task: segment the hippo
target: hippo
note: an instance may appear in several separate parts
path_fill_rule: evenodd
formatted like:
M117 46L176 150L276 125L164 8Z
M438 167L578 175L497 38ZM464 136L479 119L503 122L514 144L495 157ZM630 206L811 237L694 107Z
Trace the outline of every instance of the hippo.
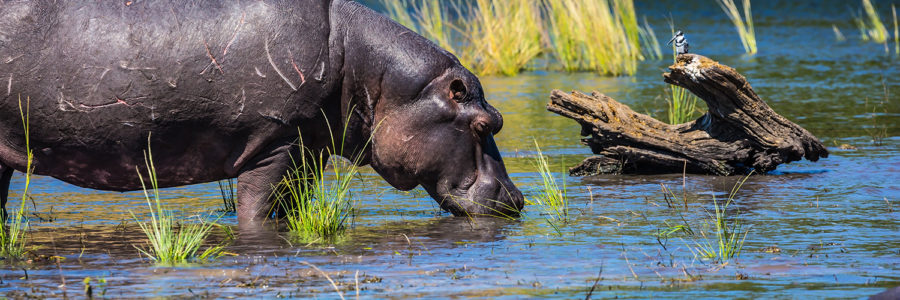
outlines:
M117 1L0 1L0 81L5 90L0 91L0 190L4 212L12 171L26 169L26 136L18 103L28 108L30 148L34 157L34 174L49 176L81 187L113 191L129 191L142 189L136 168L145 166L144 151L151 147L160 188L237 178L237 217L240 224L253 223L273 217L274 187L303 152L298 145L348 158L370 166L392 186L404 191L420 186L447 211L457 216L514 215L523 207L523 195L510 180L494 139L503 125L501 113L487 102L479 80L453 55L423 37L360 4L348 0L246 1L121 0Z

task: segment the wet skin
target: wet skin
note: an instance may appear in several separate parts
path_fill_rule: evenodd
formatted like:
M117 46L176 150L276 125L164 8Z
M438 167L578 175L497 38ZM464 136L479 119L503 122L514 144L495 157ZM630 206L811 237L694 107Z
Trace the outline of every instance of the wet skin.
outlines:
M493 139L502 127L502 115L486 102L479 80L452 55L417 34L354 2L322 1L224 3L182 1L67 3L19 2L0 4L0 72L8 88L0 93L0 191L4 207L12 170L26 170L25 134L19 112L19 100L28 107L30 148L34 150L35 174L51 176L82 187L119 191L141 189L137 171L145 165L143 152L151 146L161 188L238 177L238 219L244 225L272 216L272 189L291 165L291 157L299 157L298 139L313 150L333 152L371 166L393 186L407 191L421 184L442 208L456 215L513 214L523 207L523 196L510 180Z

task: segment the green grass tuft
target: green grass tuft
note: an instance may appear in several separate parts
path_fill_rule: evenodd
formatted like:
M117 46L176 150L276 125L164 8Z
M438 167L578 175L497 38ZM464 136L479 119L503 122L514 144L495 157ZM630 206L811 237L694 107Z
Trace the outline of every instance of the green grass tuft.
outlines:
M695 119L695 116L698 111L697 105L700 101L697 96L693 94L688 90L682 87L673 85L666 86L670 91L666 101L668 106L667 115L669 124L681 124ZM673 62L677 62L677 54L676 49L673 44L672 48ZM674 37L674 24L670 24L670 29Z
M288 208L285 217L289 230L301 239L307 240L330 239L340 234L347 228L347 223L354 215L354 200L350 191L352 178L358 173L358 167L352 162L335 163L336 159L329 160L329 155L323 152L302 148L304 152L299 165L295 161L295 166L285 177L279 185L276 194L280 203ZM332 166L330 173L328 165Z
M548 217L548 222L555 227L555 223L567 223L569 219L569 203L566 190L566 183L564 178L561 187L557 182L549 165L548 158L542 152L537 141L534 141L537 153L537 157L534 159L533 163L542 177L542 183L536 196L526 200L527 204L541 209L543 214Z
M528 63L542 52L542 48L540 40L541 27L541 16L538 8L534 1L528 0L511 0L501 3L489 0L476 0L476 6L470 6L471 17L464 22L463 36L467 41L466 46L463 51L463 62L472 68L474 72L482 75L493 74L500 74L508 76L516 75L525 68Z
M13 217L11 224L0 227L0 256L9 259L19 259L23 257L25 253L25 243L27 239L28 220L25 216L27 208L26 204L31 180L34 169L33 162L33 152L30 146L29 131L30 113L29 115L30 103L30 98L26 98L26 105L23 110L21 99L19 97L19 109L24 129L26 153L26 160L25 185L22 192L20 206ZM2 219L5 223L6 217L4 212Z
M690 239L690 243L684 242L695 257L718 263L726 263L731 259L739 256L750 229L744 227L741 221L739 210L736 215L728 211L728 206L733 203L736 194L750 175L747 175L734 185L726 201L722 203L713 196L714 213L706 212L706 217L696 222L689 222L685 216L688 212L688 204L685 193L680 200L673 192L663 185L664 196L668 207L678 215L679 219L674 225L667 221L665 229L658 230L656 237L658 242L665 248L665 244L661 240L680 234L682 237Z
M548 17L547 28L550 46L560 65L567 71L594 71L601 74L620 75L633 75L636 69L637 63L641 56L639 35L641 31L635 16L634 6L632 0L603 0L599 1L583 0L547 0L544 5Z
M739 35L743 47L746 53L751 54L757 54L757 45L751 11L751 5L750 0L743 0L743 18L734 1L735 0L717 0L719 5L734 25Z
M148 190L140 170L136 167L151 216L150 222L141 222L133 212L130 212L149 239L149 249L136 248L142 253L158 263L170 265L205 260L217 257L222 251L224 247L220 245L208 247L204 252L198 253L212 229L219 226L214 221L208 222L199 217L200 224L179 222L172 209L165 209L161 203L155 167L153 163L152 153L149 149L149 135L148 138L148 150L145 154L145 161L149 180L153 191L152 196Z

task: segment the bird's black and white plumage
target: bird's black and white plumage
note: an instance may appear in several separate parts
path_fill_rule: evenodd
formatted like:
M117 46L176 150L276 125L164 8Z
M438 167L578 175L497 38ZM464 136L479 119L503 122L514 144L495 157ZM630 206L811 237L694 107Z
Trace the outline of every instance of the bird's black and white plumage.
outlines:
M685 54L689 52L689 45L682 31L678 30L675 35L667 44L672 44L673 40L676 48L676 53L680 55L681 54Z

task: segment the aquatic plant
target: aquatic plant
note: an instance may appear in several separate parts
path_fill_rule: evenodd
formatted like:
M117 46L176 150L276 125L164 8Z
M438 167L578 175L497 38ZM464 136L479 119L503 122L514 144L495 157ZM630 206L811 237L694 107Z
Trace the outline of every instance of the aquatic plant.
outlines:
M883 24L877 11L872 4L870 0L862 0L862 4L869 23L866 24L866 33L869 38L874 42L879 44L886 43L887 39L887 30Z
M565 177L561 186L557 182L549 165L548 158L543 154L537 141L534 139L534 144L538 155L533 159L533 164L541 176L542 182L536 195L530 199L525 198L527 204L541 209L543 214L548 217L548 222L552 225L559 222L568 223L568 215L569 204L566 189Z
M633 75L636 69L636 63L640 58L640 28L637 23L633 2L629 0L603 0L599 1L581 0L546 0L545 5L546 15L548 19L548 34L551 48L558 61L566 71L577 71L586 70L595 71L601 74L620 75L624 74Z
M743 47L746 53L751 54L757 53L757 47L753 22L751 12L751 5L750 0L742 0L743 12L743 18L734 1L735 0L717 0L719 5L734 25L739 35Z
M694 119L695 112L697 112L698 97L685 88L674 85L670 85L666 87L670 90L668 98L666 100L668 106L667 115L669 124L678 124L685 123ZM672 45L673 57L673 63L677 61L677 51L674 45ZM670 23L670 29L674 37L674 24Z
M303 151L299 165L295 162L293 167L278 186L276 195L280 204L285 207L285 217L289 230L301 238L308 239L330 238L339 234L345 230L347 221L354 215L354 200L350 191L352 178L358 173L358 167L352 162L336 163L336 159L329 160L330 153L308 149L301 146ZM328 165L332 166L333 174L328 174Z
M714 195L712 200L714 208L714 214L707 213L707 217L693 224L684 216L688 209L686 194L682 196L681 200L664 185L662 185L665 199L668 207L678 215L679 219L675 225L666 221L667 228L658 230L656 237L660 245L667 247L661 240L680 233L684 237L690 239L690 243L684 242L695 257L712 261L718 263L723 263L740 255L745 240L750 230L744 228L738 213L735 215L728 211L728 206L733 203L736 194L750 175L748 174L734 185L726 201L722 204ZM683 208L678 202L684 202Z
M28 220L25 216L27 208L26 203L30 185L34 169L33 162L33 152L30 147L29 130L29 126L30 116L29 112L30 106L30 98L26 97L26 107L23 110L21 98L19 98L19 105L20 115L23 123L25 140L26 160L25 185L21 195L20 207L16 212L10 224L6 226L0 226L0 256L9 259L17 259L22 257L25 253L25 243L27 239ZM0 219L5 222L7 217L4 212Z
M892 4L892 10L894 29L895 52L896 55L900 56L900 31L898 31L898 20L895 6L896 5Z
M451 1L449 5L442 6L440 0L401 0L397 1L383 0L388 15L398 22L416 31L445 49L457 55L462 64L480 75L501 74L511 76L526 68L530 62L543 53L542 34L557 62L567 71L595 71L602 74L621 75L634 73L637 60L641 59L641 37L646 37L645 45L658 44L647 25L643 32L638 24L632 0L550 0L544 1L516 0L502 2L490 0L477 0L461 7L460 2ZM453 22L450 16L459 16L459 22Z
M467 41L463 54L465 58L461 60L476 73L483 75L492 74L499 74L510 76L518 74L530 61L541 53L542 49L540 40L541 26L541 16L535 2L530 0L510 0L503 3L496 3L490 0L476 0L476 6L468 9L472 16L464 22L463 36Z
M293 166L275 188L275 195L277 202L284 210L288 228L298 238L306 240L316 240L333 238L341 233L347 228L347 224L355 215L354 205L356 201L350 191L352 179L358 175L362 155L358 154L352 159L339 160L338 155L344 154L345 142L348 130L345 125L339 144L335 143L335 137L331 134L332 148L325 150L316 150L305 147L300 137L299 144L301 154L299 163L292 157ZM371 140L371 135L362 147L366 148ZM329 133L333 132L326 118ZM343 124L350 124L349 117ZM380 122L373 131L377 131Z
M643 21L643 26L639 26L639 33L641 42L646 54L646 58L653 60L658 60L662 59L662 51L660 45L656 36L652 28L647 21L646 16L644 16Z
M217 182L223 203L222 211L227 213L231 213L236 212L236 203L234 179L229 179L225 180L221 180Z
M145 249L135 246L140 252L158 263L165 264L174 264L205 260L216 257L225 247L221 245L211 246L199 254L198 252L213 228L217 227L216 221L208 222L199 217L200 224L178 222L173 210L164 208L161 203L156 172L149 144L150 139L148 134L148 149L144 154L147 171L152 190L152 197L138 166L136 168L151 217L149 222L141 222L133 212L129 212L136 221L149 240L149 248Z

